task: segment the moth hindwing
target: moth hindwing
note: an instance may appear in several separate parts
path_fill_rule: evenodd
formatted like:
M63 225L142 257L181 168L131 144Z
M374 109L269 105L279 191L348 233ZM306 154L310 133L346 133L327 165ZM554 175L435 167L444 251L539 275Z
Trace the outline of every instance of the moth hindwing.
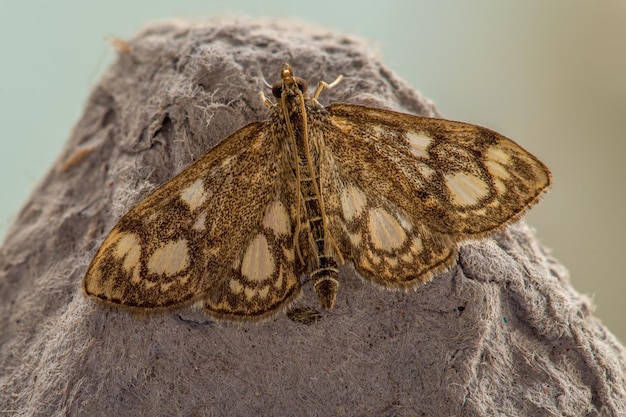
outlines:
M258 319L276 312L300 294L300 275L308 274L324 308L333 308L339 286L338 266L349 261L363 278L388 288L416 288L455 263L459 246L464 240L483 237L517 220L551 184L550 172L537 158L496 132L475 125L399 113L388 110L345 104L321 106L317 99L323 89L336 85L321 82L312 96L307 95L307 82L296 77L288 64L282 64L280 81L272 87L275 103L261 95L271 114L267 121L247 124L131 209L111 231L92 260L84 280L84 293L106 303L120 305L143 313L200 303L208 314L221 319Z

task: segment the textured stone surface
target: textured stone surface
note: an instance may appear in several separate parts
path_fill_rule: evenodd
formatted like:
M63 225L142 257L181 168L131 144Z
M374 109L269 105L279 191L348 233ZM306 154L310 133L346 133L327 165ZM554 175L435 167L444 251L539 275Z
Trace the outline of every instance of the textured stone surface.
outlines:
M214 321L197 311L185 310L138 318L123 310L103 308L81 295L80 283L91 258L108 231L130 207L229 134L251 121L264 119L266 110L257 95L265 80L275 82L281 62L290 62L297 74L313 84L318 80L332 81L340 72L347 77L338 87L322 94L321 103L343 102L386 107L422 115L437 115L433 105L384 67L363 42L347 36L286 23L240 19L205 23L172 22L151 26L129 41L128 49L120 48L119 58L95 88L59 162L35 190L9 232L0 253L0 415L180 416L303 415L616 416L626 413L625 350L591 314L591 303L571 287L565 269L549 256L522 222L488 240L463 246L457 267L414 292L388 292L361 280L346 266L336 307L311 325L294 322L284 314L257 324ZM320 309L310 284L304 283L304 294L294 305Z

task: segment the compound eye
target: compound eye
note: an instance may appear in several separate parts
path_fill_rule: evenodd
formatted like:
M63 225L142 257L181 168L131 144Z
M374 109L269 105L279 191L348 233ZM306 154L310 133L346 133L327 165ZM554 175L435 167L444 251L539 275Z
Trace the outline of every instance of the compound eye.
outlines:
M280 99L282 94L282 82L276 82L272 87L272 93L275 98Z
M308 84L304 79L300 78L296 78L296 84L298 88L302 93L306 93L306 92L308 88Z

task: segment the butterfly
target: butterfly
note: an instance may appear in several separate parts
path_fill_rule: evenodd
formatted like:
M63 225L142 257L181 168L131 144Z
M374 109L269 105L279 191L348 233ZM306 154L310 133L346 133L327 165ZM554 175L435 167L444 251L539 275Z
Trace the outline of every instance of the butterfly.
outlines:
M143 314L192 305L200 306L211 316L225 319L254 320L269 316L290 304L301 293L301 278L308 275L323 307L333 309L339 289L339 265L351 263L361 277L386 288L414 289L455 264L459 247L463 242L484 237L519 219L551 185L551 173L542 162L508 138L481 126L350 104L321 105L317 100L324 89L336 86L341 77L330 84L321 81L311 96L306 81L296 76L287 63L281 66L280 81L271 87L275 102L260 94L269 111L269 120L249 124L228 137L171 180L162 185L126 213L103 242L92 261L83 281L84 293L108 305L118 305Z

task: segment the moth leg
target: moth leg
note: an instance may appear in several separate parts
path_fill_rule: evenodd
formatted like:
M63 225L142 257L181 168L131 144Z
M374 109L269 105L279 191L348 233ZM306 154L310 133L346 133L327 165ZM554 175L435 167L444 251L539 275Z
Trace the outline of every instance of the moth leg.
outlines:
M333 82L329 84L324 81L319 82L317 87L313 96L313 99L316 103L319 96L324 88L331 89L341 82L342 78L343 80L343 75L339 75Z
M274 106L274 103L266 97L263 91L261 91L260 90L259 95L264 105L268 108L270 108Z

